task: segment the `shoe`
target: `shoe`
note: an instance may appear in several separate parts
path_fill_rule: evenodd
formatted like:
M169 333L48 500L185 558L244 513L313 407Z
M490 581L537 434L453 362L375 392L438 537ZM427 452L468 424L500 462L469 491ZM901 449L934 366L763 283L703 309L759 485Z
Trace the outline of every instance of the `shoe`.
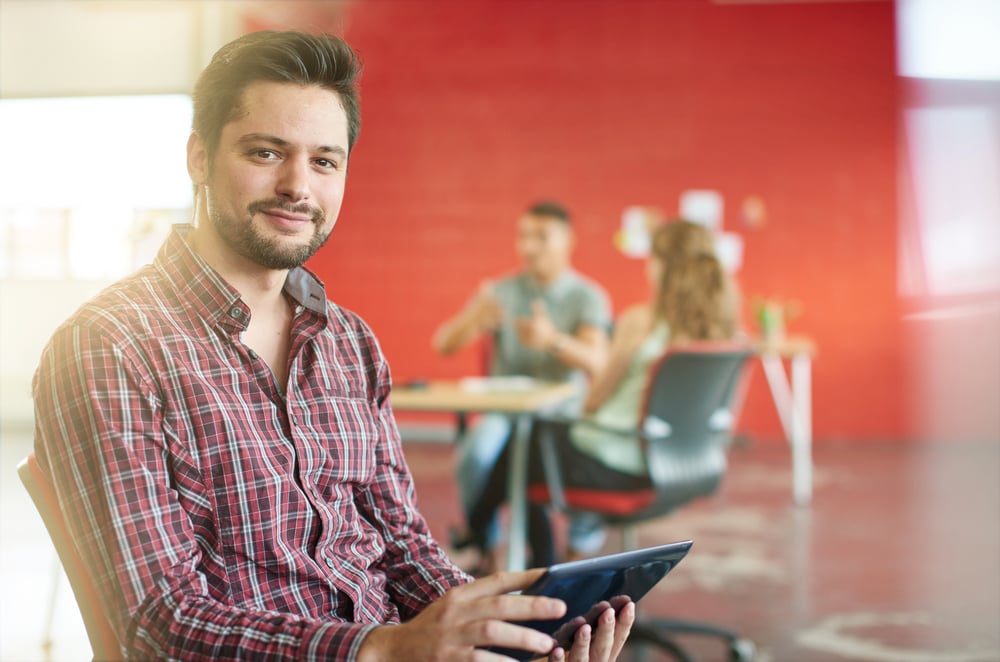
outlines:
M473 532L464 527L460 529L457 525L449 528L449 541L451 548L457 551L461 551L471 546L476 545L476 541Z

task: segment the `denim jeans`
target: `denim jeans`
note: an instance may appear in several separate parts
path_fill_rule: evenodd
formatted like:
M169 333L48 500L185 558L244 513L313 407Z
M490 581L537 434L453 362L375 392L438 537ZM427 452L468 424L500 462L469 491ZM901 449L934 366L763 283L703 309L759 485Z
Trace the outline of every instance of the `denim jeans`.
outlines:
M460 444L456 475L463 510L468 520L474 507L481 496L495 465L508 442L513 429L513 418L500 414L491 413L483 415L475 425L469 429ZM500 537L498 523L495 515L486 529L485 547L492 550L499 542Z
M469 429L461 442L456 471L462 507L468 521L472 520L472 513L483 494L496 464L500 459L513 431L513 419L505 415L492 413L483 415L476 425ZM567 535L569 548L574 552L586 555L596 554L603 546L606 539L606 532L598 515L578 514L570 517ZM499 525L494 511L489 521L479 533L484 536L480 541L485 549L494 549L501 540ZM504 468L500 472L506 477Z

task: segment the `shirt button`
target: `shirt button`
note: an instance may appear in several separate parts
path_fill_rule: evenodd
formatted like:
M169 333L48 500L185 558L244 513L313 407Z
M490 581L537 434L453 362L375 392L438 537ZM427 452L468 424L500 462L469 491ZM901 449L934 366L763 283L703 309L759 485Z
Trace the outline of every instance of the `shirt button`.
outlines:
M243 312L241 308L235 306L230 309L229 313L230 317L237 320L242 318Z

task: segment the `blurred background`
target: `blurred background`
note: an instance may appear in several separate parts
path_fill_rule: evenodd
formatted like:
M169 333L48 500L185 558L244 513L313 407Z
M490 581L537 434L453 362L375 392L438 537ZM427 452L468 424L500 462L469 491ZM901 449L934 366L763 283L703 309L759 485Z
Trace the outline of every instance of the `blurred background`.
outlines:
M430 349L433 328L462 305L481 279L515 269L515 222L526 206L540 198L560 199L574 213L576 267L608 288L616 312L646 297L642 261L629 256L622 239L635 210L673 218L693 199L711 201L713 222L729 239L748 330L757 332L755 312L764 301L787 307L787 332L811 337L818 349L812 372L813 432L817 456L817 505L823 498L823 461L850 474L875 465L875 483L906 466L900 512L921 513L944 497L950 518L985 534L986 574L980 616L1000 627L1000 585L994 560L1000 551L997 448L1000 444L1000 4L995 0L577 0L125 1L1 0L0 10L0 383L5 520L22 506L12 467L31 442L30 382L41 348L55 326L86 298L151 258L172 223L188 221L191 198L184 162L193 80L218 46L245 32L266 28L293 28L343 34L364 59L362 133L352 160L345 206L330 242L310 263L335 301L359 312L378 334L397 381L469 375L481 370L481 356L472 350L445 361ZM787 464L780 421L761 374L753 376L739 423L740 434L762 454ZM48 560L15 545L26 529L12 524L3 530L3 570L30 562L40 594L49 591ZM4 598L4 646L13 636L10 623L40 620ZM866 448L890 454L873 465L849 459ZM439 425L443 420L401 416L402 426ZM20 645L30 646L37 626L21 628ZM24 647L8 649L9 659L33 655ZM948 501L958 483L969 491Z

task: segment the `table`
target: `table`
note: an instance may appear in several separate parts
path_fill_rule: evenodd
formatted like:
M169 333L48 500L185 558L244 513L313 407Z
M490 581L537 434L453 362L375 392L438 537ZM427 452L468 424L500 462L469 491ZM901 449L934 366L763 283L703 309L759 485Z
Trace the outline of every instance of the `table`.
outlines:
M577 394L579 385L569 382L556 383L535 382L529 386L509 390L493 389L472 389L463 387L463 381L433 381L422 387L395 386L391 394L391 404L394 410L467 413L476 412L491 412L509 414L515 419L510 445L507 499L510 511L510 526L507 563L508 570L522 570L526 567L525 548L527 537L527 486L528 454L532 420L535 415L552 410Z
M816 352L815 342L804 336L790 336L782 339L755 342L755 349L761 361L765 376L787 441L791 449L793 477L793 501L799 505L809 505L812 495L812 422L811 399L811 361ZM785 369L784 362L787 358L790 365L788 374Z

